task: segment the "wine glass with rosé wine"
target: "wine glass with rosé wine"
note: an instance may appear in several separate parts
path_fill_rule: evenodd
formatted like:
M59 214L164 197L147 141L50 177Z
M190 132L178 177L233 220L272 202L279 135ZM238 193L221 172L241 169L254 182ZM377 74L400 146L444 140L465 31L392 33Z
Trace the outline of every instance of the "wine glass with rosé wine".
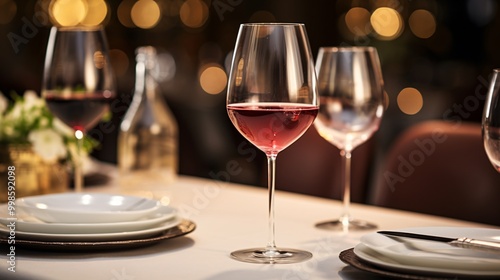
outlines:
M268 165L268 185L269 197L268 218L269 234L267 246L260 248L243 249L231 253L231 257L237 260L245 262L274 264L281 263L294 263L303 261L312 257L312 253L302 250L276 247L275 240L274 205L275 183L275 166L278 153L293 143L304 134L314 121L318 112L319 105L314 64L304 24L287 23L241 24L234 52L227 93L227 111L230 119L239 132L250 142L266 154Z

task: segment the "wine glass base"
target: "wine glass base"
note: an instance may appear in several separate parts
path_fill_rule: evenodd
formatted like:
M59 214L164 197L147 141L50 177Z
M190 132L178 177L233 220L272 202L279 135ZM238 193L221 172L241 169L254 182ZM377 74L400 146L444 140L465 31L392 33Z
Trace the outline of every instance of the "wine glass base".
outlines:
M235 259L239 261L251 263L270 264L288 264L301 262L312 258L312 254L309 252L301 250L284 248L277 249L274 251L269 251L265 249L257 248L253 248L251 249L246 249L235 251L231 253L231 258Z
M329 230L367 230L376 229L377 225L365 221L359 220L353 220L343 221L339 219L340 220L327 221L318 223L315 225L317 228Z

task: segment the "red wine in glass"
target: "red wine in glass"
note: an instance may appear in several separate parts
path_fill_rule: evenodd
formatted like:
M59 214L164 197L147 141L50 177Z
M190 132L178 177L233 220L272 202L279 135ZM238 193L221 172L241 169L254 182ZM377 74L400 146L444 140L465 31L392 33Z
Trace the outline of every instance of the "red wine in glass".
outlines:
M54 115L66 124L76 130L85 131L97 124L102 117L109 109L109 103L114 94L108 91L104 92L84 93L72 93L67 95L56 93L47 92L45 95L45 99L48 107Z
M75 26L69 27L53 26L50 31L49 39L47 43L42 88L42 94L50 111L60 120L75 130L76 149L69 149L74 172L75 192L82 192L84 184L82 168L83 162L83 140L84 132L96 124L109 108L109 102L114 96L116 88L112 66L109 57L109 50L105 33L102 26Z
M293 103L235 103L227 106L229 116L231 120L240 133L252 143L267 154L276 154L290 145L298 139L310 126L314 120L318 112L318 107L314 105Z

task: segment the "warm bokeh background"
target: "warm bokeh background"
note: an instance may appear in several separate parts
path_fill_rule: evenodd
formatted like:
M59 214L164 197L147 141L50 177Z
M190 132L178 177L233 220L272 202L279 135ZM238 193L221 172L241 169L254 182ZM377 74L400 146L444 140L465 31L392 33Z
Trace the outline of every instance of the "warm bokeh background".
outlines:
M105 131L92 132L103 144L93 155L99 159L116 163L116 138L120 121L129 103L134 81L134 51L137 46L152 45L161 49L165 73L162 85L165 97L179 124L180 134L180 173L204 177L224 171L229 160L237 160L243 169L242 173L230 177L231 181L262 185L263 155L259 151L257 157L248 163L248 155L238 151L238 146L245 142L230 123L225 111L225 89L230 58L240 22L302 22L306 24L312 50L315 57L319 47L327 45L371 45L378 49L382 63L388 101L388 106L380 130L375 137L380 157L398 134L409 125L428 119L444 119L456 121L480 121L488 77L492 69L500 66L500 2L493 0L442 1L428 0L354 0L339 1L325 0L303 1L277 0L107 0L32 0L26 1L0 0L0 90L5 94L14 91L21 93L28 89L40 91L46 43L51 24L69 25L80 24L90 25L103 24L106 28L117 80L120 106L115 107L111 123L105 125Z

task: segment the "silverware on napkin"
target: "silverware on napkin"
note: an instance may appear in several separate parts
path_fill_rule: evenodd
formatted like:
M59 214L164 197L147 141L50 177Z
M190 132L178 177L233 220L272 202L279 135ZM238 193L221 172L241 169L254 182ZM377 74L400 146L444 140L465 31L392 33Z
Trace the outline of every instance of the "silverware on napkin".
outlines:
M426 240L446 243L452 246L471 249L474 249L491 252L500 253L500 242L496 242L483 240L474 239L465 237L457 238L444 237L440 236L436 236L421 234L407 232L393 231L378 231L378 233L388 236L409 238Z

